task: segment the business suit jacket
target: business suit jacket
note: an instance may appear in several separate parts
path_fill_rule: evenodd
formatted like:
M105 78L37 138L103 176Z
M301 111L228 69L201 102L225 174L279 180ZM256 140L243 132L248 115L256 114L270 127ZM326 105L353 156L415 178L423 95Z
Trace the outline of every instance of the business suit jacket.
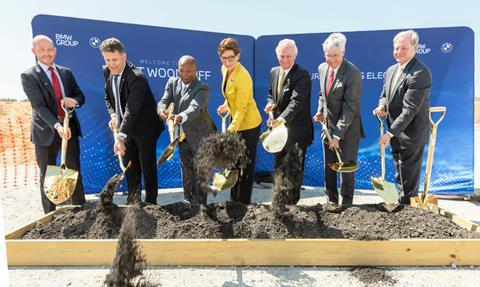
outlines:
M328 64L324 63L320 64L318 68L320 81L320 90L318 112L323 112L324 116L327 120L327 124L331 132L332 136L338 136L346 146L352 141L358 141L359 138L364 137L364 132L361 118L360 107L360 100L362 87L361 74L357 67L347 60L345 58L339 67L333 83L328 95L326 95L326 88L330 71Z
M269 104L274 104L275 108L273 112L275 118L282 117L286 122L286 126L288 130L288 137L285 149L298 142L300 148L304 151L313 142L313 124L311 118L311 80L309 72L297 64L294 64L285 78L280 93L277 93L279 75L281 68L280 66L272 68L270 72L270 85L268 97Z
M391 86L396 71L399 65L395 64L386 70L385 82L379 102L379 106L384 106L388 114L387 121L388 131L395 136L391 140L392 149L405 149L414 148L427 143L429 138L429 97L432 81L431 72L422 62L414 56L405 67L402 74L394 87Z
M259 126L262 120L253 96L253 83L249 72L239 63L237 63L229 78L224 90L227 73L227 69L222 65L221 69L223 78L222 83L222 93L228 103L230 109L232 120L227 130L231 132L241 131L251 129Z
M187 117L187 121L182 124L182 128L185 134L185 136L191 148L196 151L199 143L203 137L205 137L215 132L216 128L208 111L209 91L208 85L201 82L196 78L191 82L184 95L181 94L182 88L182 80L178 77L169 79L166 85L164 94L158 105L158 109L167 109L171 102L175 104L173 114L185 113Z
M35 145L44 146L50 146L52 143L57 132L53 126L59 121L57 111L57 103L55 94L50 80L41 67L37 64L21 74L21 80L23 88L32 106L32 117L31 140ZM55 65L65 90L65 97L69 97L75 99L80 107L84 104L85 98L76 81L70 69L59 65ZM82 136L80 125L75 111L71 113L70 126L74 125L77 128L78 136Z
M156 102L147 80L142 72L131 63L127 61L120 80L120 97L121 107L124 112L123 118L119 127L119 132L126 134L128 137L132 137L145 144L155 144L161 131L165 128L157 113ZM113 77L107 67L104 67L105 87L105 101L109 114L115 114L115 100L112 85Z

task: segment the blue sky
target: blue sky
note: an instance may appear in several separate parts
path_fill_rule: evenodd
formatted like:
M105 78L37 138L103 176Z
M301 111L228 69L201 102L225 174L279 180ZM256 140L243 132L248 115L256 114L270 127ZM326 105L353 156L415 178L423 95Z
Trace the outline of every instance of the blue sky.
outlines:
M469 26L477 34L480 30L480 23L477 19L480 6L476 1L437 1L433 4L427 1L352 1L348 0L339 2L298 0L294 1L271 1L245 0L236 2L215 0L209 1L109 1L72 1L24 0L20 1L2 1L0 8L1 34L6 39L1 46L4 64L1 70L0 83L2 90L0 98L17 98L24 97L18 76L35 62L31 50L31 19L38 14L45 14L167 27L251 35L255 37L268 34L314 33L320 32L351 31L459 26ZM475 69L478 71L480 55L479 49L475 49ZM480 92L477 83L475 95L479 98ZM478 38L475 44L478 48Z

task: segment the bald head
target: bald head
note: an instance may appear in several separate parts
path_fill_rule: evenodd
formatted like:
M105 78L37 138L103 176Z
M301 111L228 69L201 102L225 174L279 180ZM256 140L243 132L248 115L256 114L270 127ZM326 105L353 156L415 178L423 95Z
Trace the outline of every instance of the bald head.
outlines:
M55 60L56 54L56 48L55 48L52 40L48 37L44 35L38 35L33 38L32 43L32 51L35 55L39 62L46 65L50 67L53 66Z
M185 55L180 58L178 62L178 66L179 76L184 84L190 84L196 77L196 62L195 58L189 55Z
M189 55L184 55L179 59L178 64L179 67L183 65L192 65L196 67L196 62L195 58Z

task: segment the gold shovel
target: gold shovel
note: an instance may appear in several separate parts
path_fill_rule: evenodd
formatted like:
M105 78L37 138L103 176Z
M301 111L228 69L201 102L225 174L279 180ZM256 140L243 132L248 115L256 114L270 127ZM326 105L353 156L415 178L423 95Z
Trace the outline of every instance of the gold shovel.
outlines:
M47 167L44 183L44 191L48 199L53 203L57 205L67 201L73 194L76 187L78 176L78 171L70 169L66 166L66 154L68 141L66 138L62 138L61 149L61 162L60 167L49 165ZM69 126L69 115L73 112L74 108L70 110L62 105L62 108L65 112L63 127L65 135Z
M161 165L164 162L171 159L174 155L174 151L179 142L183 141L185 137L185 133L179 134L181 135L176 138L174 136L174 121L170 119L167 119L167 123L169 134L170 139L170 143L160 156L157 161L157 165ZM174 103L171 103L167 109L167 110L169 117L172 113L174 109Z
M343 173L350 173L356 171L359 167L357 163L353 161L350 161L344 162L341 157L340 152L337 148L334 148L337 158L338 162L333 163L329 163L328 165L332 170ZM322 122L322 128L326 135L329 142L333 141L333 140L327 127L326 123Z
M288 137L288 131L283 121L277 120L273 125L268 128L268 130L261 134L260 138L259 138L262 143L262 145L267 152L272 153L276 153L281 151L284 147L287 141ZM273 111L269 111L269 119L272 120L274 119L273 115Z
M371 177L371 181L374 189L378 194L387 204L392 205L392 209L397 206L399 202L399 198L398 193L396 190L396 186L392 183L385 180L385 146L381 144L380 145L381 169L381 177ZM376 116L380 124L380 138L382 138L384 134L384 122L382 118L377 115Z
M237 183L238 179L239 173L238 169L224 169L224 171L217 173L214 174L212 183L214 190L218 190L219 191L231 188L232 187ZM218 113L218 114L222 119L222 133L226 133L226 122L227 118L229 115L229 111L223 115L222 117L222 115Z
M446 111L446 107L431 107L429 111L429 118L432 128L429 141L427 161L426 167L424 187L423 193L420 196L411 198L411 205L416 207L420 207L424 209L431 210L433 211L438 210L438 199L433 196L428 196L428 191L430 180L433 163L434 151L436 142L437 128L439 124L443 119L445 115ZM442 113L435 123L432 118L432 113L436 112Z

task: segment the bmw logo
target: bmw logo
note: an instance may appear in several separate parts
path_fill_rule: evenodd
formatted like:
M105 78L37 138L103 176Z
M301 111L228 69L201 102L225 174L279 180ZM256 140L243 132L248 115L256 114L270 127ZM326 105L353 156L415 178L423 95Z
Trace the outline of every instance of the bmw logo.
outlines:
M99 38L97 37L91 37L89 41L90 46L93 48L98 48L100 46L101 42Z
M453 45L451 43L447 42L446 42L441 45L441 51L444 53L450 53L453 49Z

